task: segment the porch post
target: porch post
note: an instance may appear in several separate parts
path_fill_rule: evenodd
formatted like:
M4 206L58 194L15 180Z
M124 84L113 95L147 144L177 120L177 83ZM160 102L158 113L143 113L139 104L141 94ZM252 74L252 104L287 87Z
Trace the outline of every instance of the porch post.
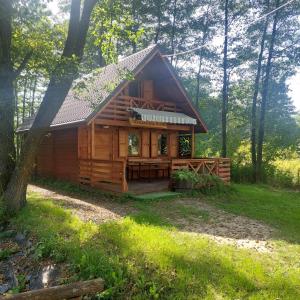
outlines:
M192 127L192 145L191 154L191 158L194 158L195 154L195 137L194 128L194 124Z
M91 126L91 156L93 160L95 156L95 125L94 121L92 121Z

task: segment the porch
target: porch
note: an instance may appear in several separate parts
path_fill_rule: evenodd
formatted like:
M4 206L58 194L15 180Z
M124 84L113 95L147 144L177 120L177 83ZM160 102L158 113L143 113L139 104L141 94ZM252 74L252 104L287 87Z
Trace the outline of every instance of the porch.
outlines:
M181 169L188 169L196 173L203 174L209 174L218 176L226 183L230 182L230 158L202 158L180 159L159 159L129 158L127 159L120 159L112 161L92 159L90 160L79 159L79 183L114 192L130 192L138 194L141 189L144 193L149 192L165 190L169 185L170 176L172 172Z

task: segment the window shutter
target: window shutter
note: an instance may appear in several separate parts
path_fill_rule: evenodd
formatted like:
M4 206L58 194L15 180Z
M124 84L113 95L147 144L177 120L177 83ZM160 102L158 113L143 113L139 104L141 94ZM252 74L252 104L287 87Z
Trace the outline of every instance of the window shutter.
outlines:
M151 157L153 158L157 157L158 151L158 140L157 140L158 138L157 133L156 131L152 131L151 134Z
M170 157L172 158L176 158L178 155L178 136L177 132L173 132L175 133L170 133L169 137L170 149Z
M148 130L143 130L142 133L142 157L147 158L151 157L150 156L150 131Z
M128 155L128 131L124 129L119 129L119 157L127 157Z

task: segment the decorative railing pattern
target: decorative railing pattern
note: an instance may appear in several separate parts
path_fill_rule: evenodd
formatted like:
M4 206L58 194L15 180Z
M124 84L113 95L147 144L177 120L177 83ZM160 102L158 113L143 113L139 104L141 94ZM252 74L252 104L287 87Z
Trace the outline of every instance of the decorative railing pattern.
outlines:
M97 187L117 192L120 191L125 193L128 189L126 177L126 159L121 159L112 161L98 160L90 160L79 160L79 181L81 184L88 185L93 187Z
M215 175L221 178L225 182L230 182L230 158L197 158L195 159L173 159L171 163L171 171L175 171L181 169L188 169L200 174L206 174Z

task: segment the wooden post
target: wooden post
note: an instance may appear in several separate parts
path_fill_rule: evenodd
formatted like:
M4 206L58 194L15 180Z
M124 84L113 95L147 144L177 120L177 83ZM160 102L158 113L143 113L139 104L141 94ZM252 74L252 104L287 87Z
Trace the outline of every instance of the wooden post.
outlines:
M91 124L91 154L93 160L95 157L95 123L94 120Z
M194 126L192 126L192 145L191 154L191 158L194 158L195 156L195 139Z

